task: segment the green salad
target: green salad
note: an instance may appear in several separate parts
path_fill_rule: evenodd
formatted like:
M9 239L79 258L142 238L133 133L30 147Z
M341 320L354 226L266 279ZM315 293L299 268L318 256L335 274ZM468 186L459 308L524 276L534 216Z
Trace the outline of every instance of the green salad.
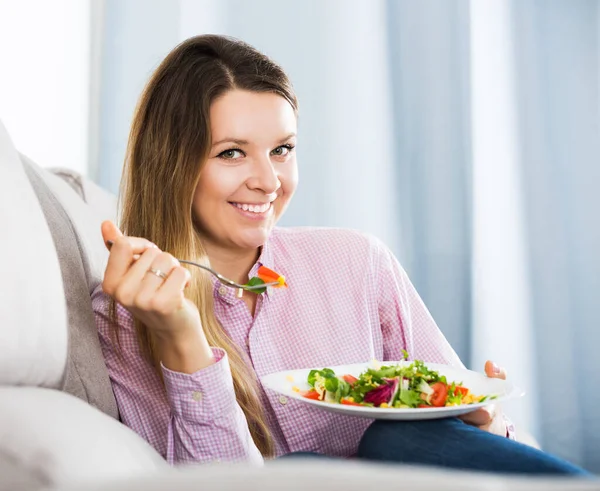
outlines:
M295 388L304 398L347 405L386 408L427 408L479 403L489 399L493 399L497 396L481 396L472 394L469 389L459 382L448 382L446 377L427 367L424 362L416 360L409 364L382 366L378 368L370 368L361 373L358 378L349 374L337 374L330 368L310 371L307 378L310 390L302 392Z

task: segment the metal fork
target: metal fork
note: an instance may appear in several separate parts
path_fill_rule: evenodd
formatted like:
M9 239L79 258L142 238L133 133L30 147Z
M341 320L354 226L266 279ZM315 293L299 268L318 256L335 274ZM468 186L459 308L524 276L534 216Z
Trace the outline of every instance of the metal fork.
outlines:
M223 284L228 287L238 289L238 297L243 290L253 292L254 290L258 290L269 287L280 285L280 282L273 282L254 285L243 285L227 278L207 266L188 260L176 259L181 263L195 266L204 270L212 274ZM107 243L110 249L114 243L112 240L108 240ZM134 259L138 259L140 255L134 255Z

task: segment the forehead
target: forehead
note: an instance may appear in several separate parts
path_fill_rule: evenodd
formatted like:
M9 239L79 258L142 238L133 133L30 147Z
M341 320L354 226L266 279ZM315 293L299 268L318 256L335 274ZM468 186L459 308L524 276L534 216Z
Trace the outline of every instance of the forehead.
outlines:
M281 138L290 133L296 133L297 124L295 112L289 102L283 97L274 93L261 93L237 90L228 92L213 102L210 111L212 141L216 142L227 138L252 141L269 140Z

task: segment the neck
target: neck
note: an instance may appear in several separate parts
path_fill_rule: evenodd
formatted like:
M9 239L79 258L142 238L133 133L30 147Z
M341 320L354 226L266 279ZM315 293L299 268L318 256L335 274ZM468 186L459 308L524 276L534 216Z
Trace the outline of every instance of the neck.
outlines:
M260 255L260 249L234 249L227 249L216 247L205 243L205 248L212 268L224 276L242 284L248 282L248 274L251 269Z

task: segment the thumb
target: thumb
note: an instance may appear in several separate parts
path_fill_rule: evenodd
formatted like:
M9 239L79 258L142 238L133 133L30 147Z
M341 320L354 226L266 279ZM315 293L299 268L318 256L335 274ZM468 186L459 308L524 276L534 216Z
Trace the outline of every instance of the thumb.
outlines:
M122 232L119 229L112 221L108 220L101 223L101 231L104 242L108 249L110 248L107 243L109 240L114 242L118 238L123 236Z
M463 420L467 424L480 427L490 424L494 417L495 409L493 406L484 406L472 412L459 416L459 419Z
M493 378L499 378L505 380L506 378L506 372L504 368L500 367L495 363L489 360L485 363L485 372L488 377Z

